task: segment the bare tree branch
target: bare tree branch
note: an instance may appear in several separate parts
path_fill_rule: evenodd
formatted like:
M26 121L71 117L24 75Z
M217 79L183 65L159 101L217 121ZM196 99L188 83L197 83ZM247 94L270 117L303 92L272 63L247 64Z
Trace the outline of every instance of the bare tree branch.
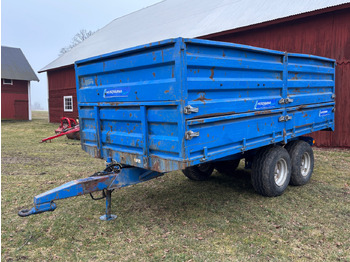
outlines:
M60 56L66 53L79 44L88 38L96 32L94 31L88 31L84 29L81 29L72 39L70 45L62 48L60 49L59 56Z

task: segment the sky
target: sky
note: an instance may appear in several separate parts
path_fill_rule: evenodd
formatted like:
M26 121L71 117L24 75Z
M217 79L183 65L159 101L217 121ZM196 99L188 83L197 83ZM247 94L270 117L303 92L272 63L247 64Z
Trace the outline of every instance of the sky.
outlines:
M40 82L31 81L31 90L32 106L36 101L40 104L42 108L47 110L48 106L47 81L46 73L36 73L42 68L57 58L61 48L69 45L74 35L82 29L94 31L102 28L113 20L117 18L161 1L159 0L118 0L114 1L110 0L55 0L1 0L1 45L20 48L24 54L39 78Z

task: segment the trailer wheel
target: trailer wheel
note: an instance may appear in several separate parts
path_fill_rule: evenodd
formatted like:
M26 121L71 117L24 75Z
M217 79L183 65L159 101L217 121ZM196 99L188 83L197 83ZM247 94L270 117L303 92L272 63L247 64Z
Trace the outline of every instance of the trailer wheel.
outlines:
M272 197L282 195L289 183L291 174L291 162L290 157L286 149L279 146L272 146L260 150L256 155L253 160L252 167L252 173L251 178L254 189L260 194L264 196Z
M310 145L306 142L301 140L296 140L298 141L293 141L287 144L285 148L289 153L291 160L291 167L292 165L291 173L291 177L290 184L295 186L299 186L307 184L311 178L313 172L314 164L314 156L313 151Z
M212 173L214 169L214 167L212 163L203 163L205 164L201 164L194 166L188 167L182 171L186 177L187 177L192 180L199 181L203 181L208 179Z
M234 160L218 162L215 163L215 168L219 173L227 175L232 176L239 165L240 161L240 159L236 159Z

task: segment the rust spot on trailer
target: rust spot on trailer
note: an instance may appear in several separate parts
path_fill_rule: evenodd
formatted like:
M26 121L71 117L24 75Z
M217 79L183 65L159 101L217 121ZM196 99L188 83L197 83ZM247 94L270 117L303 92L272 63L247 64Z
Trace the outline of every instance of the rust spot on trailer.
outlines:
M226 55L223 49L223 53L222 56L225 57Z
M206 118L220 116L232 115L236 113L235 111L230 111L232 112L222 113L215 113L203 115L191 118L191 119L195 120L201 118ZM199 123L203 123L204 121L204 119L202 119L198 120Z
M98 188L98 184L100 183L104 183L107 179L108 181L108 176L104 176L106 177L100 177L99 179L95 180L82 182L80 183L82 186L83 190L83 194L90 193L96 191Z
M210 136L208 132L207 137L209 137Z
M204 105L206 101L209 101L213 99L209 99L205 97L206 93L204 92L200 92L198 94L199 96L200 97L192 101L200 101L204 103Z
M162 49L161 53L162 57L162 62L164 62L164 53Z
M214 71L215 67L213 67L210 69L211 73L211 74L209 78L213 80L214 81L213 77L214 79Z
M174 66L172 66L172 75L171 75L173 79L174 77Z
M302 109L303 109L307 106L305 105L300 105L299 107L298 105L297 111L302 111Z
M295 80L299 79L298 74L299 73L295 73L293 78L290 79Z
M165 90L164 92L165 94L169 93L169 90Z
M101 102L96 103L99 105L97 106L102 106L106 104L113 106L119 106L117 105L121 104L125 102L107 102L109 103Z
M284 127L283 132L283 137L287 136L286 135L286 131Z
M258 111L254 112L254 115L258 115L269 114L271 113L271 110L266 110L262 111Z
M156 76L154 71L152 74L154 77Z
M310 126L310 124L303 124L305 125L295 126L295 128L300 128L308 126Z
M95 85L98 86L98 80L96 75L95 78Z
M129 116L132 117L132 113L130 113Z
M108 131L106 135L106 141L107 143L111 143L110 134L111 131Z
M258 121L257 123L257 131L260 132L259 126L258 125Z

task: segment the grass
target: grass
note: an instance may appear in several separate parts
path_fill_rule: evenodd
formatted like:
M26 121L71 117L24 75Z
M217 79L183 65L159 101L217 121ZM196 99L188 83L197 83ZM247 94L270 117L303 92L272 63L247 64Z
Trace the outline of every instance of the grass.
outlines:
M91 201L89 195L58 201L56 211L23 218L16 216L19 209L32 206L33 196L72 180L86 177L104 168L104 161L92 158L81 150L80 142L61 137L49 143L38 144L42 138L52 135L58 124L48 124L46 113L34 112L32 121L2 121L2 166L2 214L1 219L2 261L30 260L35 261L103 261L107 260L120 261L243 261L247 260L258 261L350 261L350 150L315 150L315 169L311 182L303 187L289 187L281 197L265 198L255 193L250 182L250 173L240 168L234 177L226 177L217 173L207 182L191 182L179 172L173 172L162 177L112 193L112 210L119 218L109 222L100 221L98 217L104 213L105 201Z

